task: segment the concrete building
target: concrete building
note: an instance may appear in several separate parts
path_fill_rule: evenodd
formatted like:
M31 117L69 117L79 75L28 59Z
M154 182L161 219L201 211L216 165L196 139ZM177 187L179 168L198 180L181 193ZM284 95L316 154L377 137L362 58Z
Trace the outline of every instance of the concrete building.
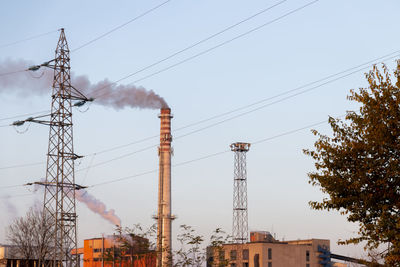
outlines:
M151 267L156 266L156 252L149 249L149 242L147 239L137 236L125 236L122 238L115 236L110 236L108 237L104 237L88 239L84 240L84 247L78 249L76 253L83 255L83 267Z
M207 266L254 267L311 267L336 266L330 260L328 255L325 259L324 251L330 252L330 241L323 239L314 239L287 241L276 241L269 232L252 232L250 236L250 242L243 244L225 244L218 248L213 248L209 247L207 250Z
M18 251L15 246L9 245L4 245L0 244L0 267L38 267L39 265L39 260L37 259L26 259L21 255L16 251ZM42 267L46 264L47 264L48 267L52 261L50 260L46 260L46 263L41 262Z

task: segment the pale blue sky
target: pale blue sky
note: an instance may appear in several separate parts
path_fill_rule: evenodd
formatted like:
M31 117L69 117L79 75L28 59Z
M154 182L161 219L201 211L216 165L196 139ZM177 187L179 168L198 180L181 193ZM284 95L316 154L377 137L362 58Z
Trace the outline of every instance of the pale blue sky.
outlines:
M399 1L345 0L330 1L321 0L302 10L197 58L135 84L155 91L167 100L174 114L173 129L270 97L393 52L399 49L398 21ZM279 239L316 238L330 239L332 250L337 253L358 257L364 254L360 246L343 247L335 244L338 239L352 236L357 228L337 213L311 211L307 201L323 199L322 192L308 184L307 172L313 171L313 162L302 153L302 148L312 148L315 137L308 129L253 145L248 154L249 229L274 231ZM104 79L117 80L219 31L279 1L199 0L174 0L150 14L71 54L71 68L76 74L87 75L93 83ZM274 136L340 115L357 107L345 100L349 90L366 85L362 71L311 91L196 133L174 140L173 164L179 163L229 149L229 144L237 141L252 142ZM0 45L64 27L69 45L73 49L163 2L163 1L68 1L64 6L58 1L3 1L0 5ZM180 224L192 225L202 234L207 235L218 226L231 232L233 177L233 153L229 152L221 155L173 168L173 212L179 217L174 223L174 230ZM93 104L87 112L74 111L74 131L75 153L85 155L159 134L158 110L123 109L118 111ZM157 174L153 173L106 185L91 188L89 192L116 211L125 227L136 223L147 225L152 223L151 215L156 212ZM48 130L45 126L31 125L26 133L20 135L11 127L0 127L0 167L45 161L47 152ZM76 174L76 183L90 185L156 169L158 160L156 147ZM277 7L205 43L151 69L121 82L128 84L261 25L310 2L305 0L289 0ZM21 168L0 169L0 193L2 211L9 203L18 207L18 215L22 215L40 194L4 199L8 195L19 195L29 193L27 187L5 188L1 187L39 180L45 175L45 164ZM40 38L0 48L0 59L25 59L40 63L53 57L58 37L56 32ZM0 119L50 108L50 94L43 96L30 96L2 91L0 101ZM113 232L113 226L78 203L79 227L78 236L80 240ZM123 155L157 143L158 138L107 153L84 158L76 165L78 169ZM174 133L178 136L239 114L239 112ZM11 213L3 213L0 219L0 242L5 242L4 228L11 220ZM328 124L314 127L329 134ZM13 120L1 120L0 125L8 124ZM394 58L386 62L393 67Z

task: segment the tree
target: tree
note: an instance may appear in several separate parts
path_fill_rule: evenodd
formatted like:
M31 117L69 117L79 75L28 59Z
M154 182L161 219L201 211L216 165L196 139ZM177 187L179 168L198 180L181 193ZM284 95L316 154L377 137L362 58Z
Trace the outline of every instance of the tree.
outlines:
M329 137L314 130L312 131L318 138L314 145L316 150L304 150L305 154L313 158L315 162L316 171L309 173L309 182L314 186L318 186L327 196L320 202L311 200L310 205L315 210L337 210L347 216L348 221L359 223L359 229L358 236L339 242L341 244L356 244L366 240L366 249L373 249L385 247L382 253L386 263L391 266L400 266L400 61L397 61L397 67L392 75L384 64L381 69L375 66L366 76L369 86L358 91L351 90L348 99L360 103L359 112L348 111L344 121L330 117L329 122L333 132L333 136Z
M180 244L180 248L174 252L174 256L173 267L182 267L191 266L200 267L205 261L206 255L201 248L201 244L204 242L204 237L196 234L194 229L190 226L186 225L180 225L180 232L177 236L177 240L178 240Z
M16 218L7 228L7 238L13 247L13 253L27 260L39 260L39 265L44 262L45 259L49 259L52 253L52 244L53 240L51 235L53 227L50 221L50 217L37 208L30 208L24 217Z
M140 224L136 224L131 228L127 227L123 228L119 226L116 229L117 234L115 236L116 246L112 251L110 250L103 255L106 262L122 262L124 258L134 256L138 259L144 259L152 253L157 253L156 249L156 224L145 230ZM199 267L204 265L207 255L204 245L204 238L202 235L198 235L193 227L186 225L180 225L180 230L176 237L180 247L172 252L171 259L173 267ZM218 228L213 233L210 238L210 245L215 251L219 252L222 248L222 244L227 243L228 237L225 232ZM220 260L218 266L220 267L229 265L227 260ZM129 265L133 266L134 260L136 260L131 258ZM146 266L145 261L141 260L138 264L142 263Z

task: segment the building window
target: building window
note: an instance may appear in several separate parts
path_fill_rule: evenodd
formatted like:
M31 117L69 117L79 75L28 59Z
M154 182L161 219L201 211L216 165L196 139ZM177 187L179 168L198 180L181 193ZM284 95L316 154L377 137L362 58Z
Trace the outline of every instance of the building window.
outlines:
M237 251L235 250L231 250L230 253L230 260L236 260L237 258Z
M310 261L310 251L307 250L306 253L306 261Z
M268 260L271 260L272 258L272 248L268 248Z
M254 267L259 267L260 266L259 259L259 254L255 254L254 257Z
M272 262L268 262L268 267L272 267Z
M249 263L248 262L244 262L246 263L243 263L243 267L249 267Z
M243 260L248 260L249 258L249 250L248 249L244 249L242 253L244 254L242 254L243 256Z
M220 251L219 249L219 260L221 261L225 260L225 251L221 249Z
M310 263L309 265L307 262L306 267L310 267Z
M231 263L230 266L231 267L236 267L236 264L235 263Z

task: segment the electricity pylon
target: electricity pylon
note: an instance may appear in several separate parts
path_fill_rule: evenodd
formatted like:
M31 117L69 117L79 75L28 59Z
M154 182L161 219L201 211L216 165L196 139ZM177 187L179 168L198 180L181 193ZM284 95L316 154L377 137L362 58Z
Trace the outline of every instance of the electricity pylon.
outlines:
M46 175L44 199L44 212L49 215L53 224L53 233L52 233L54 245L53 262L53 266L59 266L64 264L70 266L79 266L78 255L70 253L77 248L77 221L75 197L75 190L80 188L75 184L74 169L74 160L80 157L74 153L73 145L72 100L83 100L87 98L85 97L71 86L69 49L63 28L61 32L56 51L53 68L54 68L54 74L51 111L49 123L50 128L47 161L47 171Z
M74 160L82 157L75 154L73 149L72 106L81 106L95 99L86 97L71 85L69 49L63 28L59 30L61 31L56 50L54 59L39 65L32 66L26 70L35 71L43 67L54 69L54 76L52 88L52 101L50 114L35 117L31 117L22 121L16 121L11 125L20 126L27 122L32 122L50 126L47 160L47 165L46 180L27 184L28 185L34 184L44 186L45 190L44 194L43 213L50 218L42 223L52 224L46 229L52 229L49 234L52 238L52 242L48 245L52 251L51 258L43 259L44 255L39 255L39 260L45 260L45 265L54 267L59 266L80 267L77 251L77 221L75 197L75 191L86 187L75 184L74 169ZM49 116L49 120L42 119ZM77 101L73 105L72 101Z
M45 263L54 267L59 266L79 266L79 258L76 252L77 246L77 221L75 197L75 191L85 187L75 184L74 169L74 161L82 156L74 154L73 143L72 101L78 101L74 106L79 106L88 101L92 101L94 99L88 99L71 85L69 49L63 28L61 31L56 50L55 59L37 66L32 70L36 70L43 66L54 69L54 76L52 90L52 100L50 117L48 121L39 119L46 116L31 118L21 122L16 122L16 126L25 122L34 122L50 126L47 160L47 169L45 182L38 182L34 183L44 186L45 190L44 195L43 212L51 218L47 222L53 224L49 228L51 229L52 243L48 245L52 247L51 259L45 259Z
M243 251L244 245L248 240L248 214L247 191L247 178L246 157L246 153L249 151L250 145L249 143L242 143L238 142L230 145L231 149L234 153L234 180L233 203L233 212L232 235L233 241L236 245L236 266L242 266L243 258Z

